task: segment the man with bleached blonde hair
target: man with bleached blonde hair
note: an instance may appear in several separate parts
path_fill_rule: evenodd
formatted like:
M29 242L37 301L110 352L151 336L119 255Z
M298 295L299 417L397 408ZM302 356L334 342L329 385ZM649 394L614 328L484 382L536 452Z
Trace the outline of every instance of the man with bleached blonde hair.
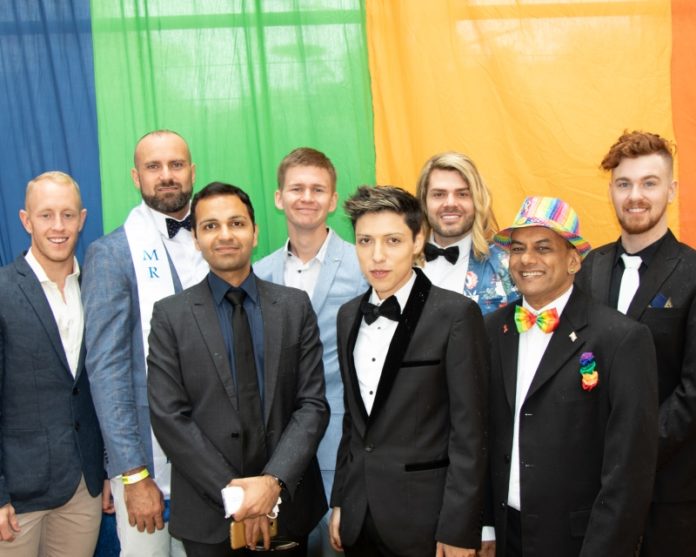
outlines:
M506 253L491 242L498 228L492 208L492 196L472 160L464 154L452 151L433 156L425 164L421 171L417 186L417 196L425 213L429 230L428 241L424 249L425 261L424 272L435 285L464 294L478 303L483 313L488 313L517 299L518 293L509 277Z

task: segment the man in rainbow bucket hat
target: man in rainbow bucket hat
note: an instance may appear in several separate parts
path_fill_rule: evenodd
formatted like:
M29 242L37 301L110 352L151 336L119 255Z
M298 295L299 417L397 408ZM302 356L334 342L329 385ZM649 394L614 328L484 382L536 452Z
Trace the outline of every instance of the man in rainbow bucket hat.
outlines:
M656 459L657 396L655 351L647 328L592 300L572 283L590 246L580 233L577 214L564 200L546 197L527 197L512 225L497 234L495 241L510 252L510 272L523 299L487 316L486 323L491 348L490 421L490 501L485 524L494 525L497 541L484 543L484 549L499 556L634 556L649 506Z

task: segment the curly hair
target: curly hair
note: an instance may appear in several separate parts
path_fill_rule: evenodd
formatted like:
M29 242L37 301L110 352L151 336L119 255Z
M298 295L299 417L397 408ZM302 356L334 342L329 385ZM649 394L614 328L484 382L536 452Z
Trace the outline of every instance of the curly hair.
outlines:
M659 154L667 160L671 169L676 148L674 143L654 133L639 131L628 132L626 129L623 133L610 149L603 159L600 166L606 171L610 171L616 168L624 158L634 158L654 154Z

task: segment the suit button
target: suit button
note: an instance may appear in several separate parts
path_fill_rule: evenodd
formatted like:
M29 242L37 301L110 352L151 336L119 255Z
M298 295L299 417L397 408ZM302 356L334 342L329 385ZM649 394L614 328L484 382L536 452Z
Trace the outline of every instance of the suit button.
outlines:
M510 455L509 454L505 454L504 456L504 460L506 463L510 463L511 459Z
M506 502L502 501L504 502L500 502L500 507L504 509L505 507L506 509Z
M76 421L74 425L74 429L77 431L81 430L80 429L80 425L79 421Z
M369 453L373 451L374 447L374 445L373 444L369 444L365 446L365 451Z
M79 393L80 392L78 387L74 387L72 393L74 395L78 395Z

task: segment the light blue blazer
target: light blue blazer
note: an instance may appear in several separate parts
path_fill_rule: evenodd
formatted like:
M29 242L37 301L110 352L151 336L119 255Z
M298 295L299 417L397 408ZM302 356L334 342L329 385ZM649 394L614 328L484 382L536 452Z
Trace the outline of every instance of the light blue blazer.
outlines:
M344 412L343 389L337 354L336 323L338 309L346 302L367 290L367 284L360 270L354 246L342 239L334 232L327 247L326 254L311 301L314 310L317 315L323 349L323 359L327 397L331 411L331 415L329 425L319 447L317 455L327 496L332 487L338 447L342 434L342 421ZM285 262L288 256L284 246L252 265L254 272L259 278L283 285L284 279Z
M147 385L139 301L135 272L124 228L120 227L92 243L87 250L82 272L82 294L85 317L86 368L89 376L94 403L105 444L108 476L113 477L138 466L147 465L151 474L154 474L152 452L151 429L147 395ZM183 288L170 258L169 260L175 291L180 292Z

